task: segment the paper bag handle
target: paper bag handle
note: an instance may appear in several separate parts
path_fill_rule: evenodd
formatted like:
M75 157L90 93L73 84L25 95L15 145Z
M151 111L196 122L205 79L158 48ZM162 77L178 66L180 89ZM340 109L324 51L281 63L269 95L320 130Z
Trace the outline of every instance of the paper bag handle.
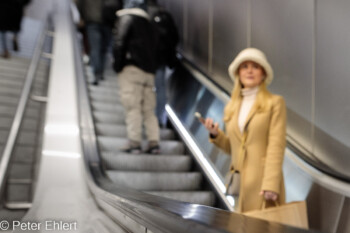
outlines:
M265 209L266 207L266 201L267 203L266 199L264 199L262 204L262 208L260 209ZM278 202L277 201L273 201L275 205L276 206L280 206Z

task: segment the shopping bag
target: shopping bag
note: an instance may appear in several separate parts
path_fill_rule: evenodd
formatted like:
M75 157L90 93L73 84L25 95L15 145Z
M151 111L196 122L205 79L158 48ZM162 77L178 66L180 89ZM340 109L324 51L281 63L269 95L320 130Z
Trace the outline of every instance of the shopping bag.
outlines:
M264 208L260 210L249 211L244 213L244 215L257 218L262 219L273 222L276 222L292 226L301 228L308 229L308 224L307 207L305 201L295 201L297 202L292 202L277 206L276 207Z

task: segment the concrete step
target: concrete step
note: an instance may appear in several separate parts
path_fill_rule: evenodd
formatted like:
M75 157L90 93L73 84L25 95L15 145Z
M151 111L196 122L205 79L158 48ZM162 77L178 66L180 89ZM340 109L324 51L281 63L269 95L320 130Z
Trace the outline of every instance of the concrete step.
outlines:
M97 136L99 145L101 151L116 151L114 152L120 151L127 146L128 142L129 141L125 138L109 137L101 136ZM159 143L160 149L160 153L163 154L171 154L175 155L184 154L185 152L185 148L183 143L178 141L172 141L168 140L170 141L160 141ZM143 140L142 145L142 150L146 150L147 146L147 142Z
M104 162L106 169L110 170L127 171L157 171L180 172L189 171L192 165L192 161L190 157L186 155L135 155L131 154L117 155L112 155L109 153L102 153L102 158Z
M106 172L109 178L115 183L121 186L132 188L139 190L146 191L175 191L196 190L200 188L202 180L202 175L198 172L131 172L119 171L107 170Z
M113 124L97 123L95 126L96 126L96 134L100 135L98 136L118 137L127 137L126 127L123 123L123 125ZM160 129L160 136L161 140L170 140L175 139L175 133L170 129Z
M172 192L166 191L162 191L164 192L146 192L153 195L154 195L168 198L184 202L187 202L195 204L210 206L214 206L215 202L215 196L213 192L209 191L170 191Z

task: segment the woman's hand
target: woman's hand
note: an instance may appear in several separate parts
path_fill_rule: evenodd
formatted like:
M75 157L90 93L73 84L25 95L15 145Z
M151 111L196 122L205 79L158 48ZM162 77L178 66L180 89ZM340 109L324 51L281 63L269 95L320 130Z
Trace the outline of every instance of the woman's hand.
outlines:
M202 121L201 122L213 137L216 137L217 136L219 131L218 132L219 124L217 122L215 123L214 124L213 119L209 118L207 118Z
M271 191L266 190L262 190L260 193L260 195L263 195L265 199L265 200L269 201L268 200L276 201L277 200L279 195L278 194L278 193Z

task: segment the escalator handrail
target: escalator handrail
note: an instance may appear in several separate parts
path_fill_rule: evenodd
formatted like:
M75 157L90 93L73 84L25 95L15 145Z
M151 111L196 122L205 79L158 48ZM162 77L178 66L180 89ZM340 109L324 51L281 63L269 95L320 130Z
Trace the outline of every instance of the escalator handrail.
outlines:
M26 74L25 81L18 104L12 124L10 129L8 138L4 148L0 163L0 201L2 201L5 188L6 184L6 180L8 175L12 154L19 132L19 130L23 120L25 111L28 101L30 93L35 76L40 60L45 42L46 32L49 25L49 21L50 15L46 17L45 23L42 25L40 35L36 44L35 48L28 70Z

